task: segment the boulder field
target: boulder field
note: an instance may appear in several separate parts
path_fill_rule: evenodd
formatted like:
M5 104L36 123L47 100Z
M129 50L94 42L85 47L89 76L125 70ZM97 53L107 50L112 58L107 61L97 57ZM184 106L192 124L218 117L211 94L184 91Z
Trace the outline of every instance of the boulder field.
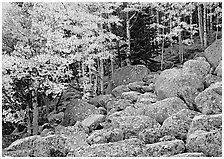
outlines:
M140 65L123 67L115 72L108 87L106 95L97 96L89 100L74 99L67 103L65 112L63 113L62 122L52 130L44 129L39 135L26 137L15 141L8 147L3 150L3 156L20 157L125 157L222 157L222 151L222 71L220 48L220 39L205 50L205 57L198 58L186 61L181 69L175 68L163 70L160 74L152 73L144 66Z

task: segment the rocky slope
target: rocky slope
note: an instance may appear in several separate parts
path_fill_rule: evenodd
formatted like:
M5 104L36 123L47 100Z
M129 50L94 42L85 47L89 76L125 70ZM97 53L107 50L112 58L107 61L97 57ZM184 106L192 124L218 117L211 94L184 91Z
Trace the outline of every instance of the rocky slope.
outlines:
M213 43L205 52L205 57L201 57L185 62L181 69L174 68L165 70L158 74L152 74L145 66L127 66L118 70L115 74L107 90L108 94L98 96L88 101L75 99L67 104L62 123L52 130L44 129L39 135L27 137L14 142L3 151L3 156L13 156L17 157L21 156L46 157L62 156L77 157L164 157L172 156L179 157L221 157L222 153L222 77L221 68L222 70L220 47ZM215 43L221 45L219 41Z

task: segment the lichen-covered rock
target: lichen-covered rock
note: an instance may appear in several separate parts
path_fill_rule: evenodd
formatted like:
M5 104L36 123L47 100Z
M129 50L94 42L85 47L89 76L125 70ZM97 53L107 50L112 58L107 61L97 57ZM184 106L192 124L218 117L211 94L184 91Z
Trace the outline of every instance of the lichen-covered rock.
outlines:
M137 102L145 104L149 104L154 103L157 101L157 98L155 94L149 92L145 92L147 93L142 94L138 97Z
M146 129L141 132L138 134L138 138L144 141L145 144L152 144L158 142L160 137L161 137L160 130L161 129L157 128L155 129Z
M147 86L142 86L141 91L142 93L149 92L154 92L155 88L155 84L152 83Z
M184 100L187 105L189 109L194 110L195 110L195 100L196 96L200 93L197 89L190 86L183 86L182 89L179 89L177 94L178 96L179 97Z
M85 149L83 149L68 155L70 157L140 157L144 155L144 149L145 145L139 139L133 138L131 139L129 139L121 141L108 143L102 144L95 144Z
M89 102L91 104L97 107L106 107L106 105L109 101L114 100L114 96L112 94L109 94L105 95L100 95L90 99Z
M188 108L187 106L180 98L176 97L170 97L172 98L167 98L161 101L154 103L147 107L145 107L145 111L144 115L148 116L154 119L161 124L170 116L175 113L176 113L181 110L185 108L187 109Z
M222 155L222 134L221 130L215 130L210 132L206 132L202 130L200 130L188 136L187 143L186 141L186 146L187 152L201 152L205 154L207 158L208 157L221 157Z
M205 75L204 82L205 88L207 88L212 84L216 83L217 82L221 82L222 80L222 78L215 75L209 74L206 76Z
M87 143L91 145L94 144L100 144L104 143L115 142L120 141L124 139L124 135L121 129L113 129L109 128L111 129L103 129L94 131L87 139Z
M141 81L137 82L130 83L127 85L130 90L133 91L141 92L142 86L146 85L145 84L145 82Z
M115 97L120 97L121 96L123 92L127 92L130 91L130 90L127 85L120 85L116 87L112 90L111 94Z
M166 135L162 137L159 139L159 142L163 142L168 141L177 140L174 136L168 135Z
M212 67L216 68L221 60L222 60L222 39L218 39L207 48L205 50L204 54L209 63L213 66Z
M88 117L84 120L83 119L82 124L84 127L88 127L90 131L95 130L100 124L100 123L105 121L105 116L101 114L97 114L99 115L92 115Z
M114 73L111 80L113 87L112 85L112 89L120 85L125 85L134 82L142 81L143 77L145 77L150 72L148 68L146 66L142 65L136 65L134 66L126 66L118 69L114 71Z
M217 66L214 73L219 77L222 77L222 62L221 60L218 66Z
M198 95L195 99L196 106L198 110L202 112L202 114L210 115L211 114L218 114L222 112L222 83L220 82L216 82L218 83L213 84Z
M184 74L178 69L168 69L163 71L162 71L160 75L157 78L155 85L155 91L157 95L157 99L160 100L171 97L176 97L179 91L180 90L181 90L183 86L189 86L196 89L200 91L204 89L204 86L203 81L198 75L194 74Z
M72 100L66 107L64 118L61 124L61 125L66 126L70 126L74 125L77 121L81 121L88 117L89 116L95 114L100 114L98 109L93 105L90 104L83 100L75 99L76 100Z
M181 140L174 140L170 141L160 142L152 144L147 144L146 147L146 156L149 157L155 157L166 156L166 157L170 156L184 152L185 148L185 145L183 141Z
M196 60L190 60L186 61L183 65L183 68L182 69L184 74L195 74L201 78L203 78L209 73L210 69L210 64L208 62Z
M121 96L122 99L128 100L132 102L136 102L141 93L134 91L130 91L128 92L123 92Z
M127 100L123 99L119 99L117 100L109 101L106 106L108 112L112 109L116 110L114 111L119 111L123 110L127 107L132 106L131 102Z
M196 131L202 130L205 131L210 131L214 130L221 129L222 125L222 114L217 114L215 115L203 115L195 116L192 121L191 125L189 129L188 134L191 134L195 132Z
M195 152L196 153L185 153L179 154L172 156L169 157L206 157L203 153L199 153Z
M33 148L34 146L34 142L40 138L42 138L38 135L34 135L36 136L32 136L20 139L13 142L9 147L5 148L5 150L9 151L24 150L28 150Z
M31 153L31 150L25 150L27 149L23 150L25 149L21 150L9 151L4 151L3 149L2 153L2 157L32 157L29 155L31 155L30 151Z
M122 129L123 133L124 133L125 139L127 139L133 137L137 137L139 133L143 131L145 129L155 129L160 127L161 125L153 119L147 116L124 116L120 117L114 117L109 119L111 119L112 127Z
M41 137L43 137L54 134L54 132L50 129L44 129L40 134Z
M183 140L183 141L186 140L188 131L190 127L192 120L194 117L200 115L200 114L201 113L197 112L187 109L182 109L182 110L172 115L164 121L162 127L161 125L161 130L160 130L162 135L170 135L175 137L175 138Z
M148 84L155 83L156 79L158 76L158 74L157 73L153 73L153 72L149 74L142 78L144 79L142 79L146 84L150 85Z

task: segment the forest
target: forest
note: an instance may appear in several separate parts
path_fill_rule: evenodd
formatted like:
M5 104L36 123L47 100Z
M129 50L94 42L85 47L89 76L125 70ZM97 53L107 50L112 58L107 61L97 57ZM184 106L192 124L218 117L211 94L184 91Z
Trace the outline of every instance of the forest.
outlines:
M113 75L116 70L125 66L136 65L144 65L152 72L159 73L164 70L170 68L179 67L186 61L202 54L207 47L216 40L221 38L222 26L222 2L171 2L156 2L152 3L140 2L82 2L78 3L72 2L43 3L37 2L6 2L2 4L2 136L17 135L12 141L25 136L38 135L40 127L49 122L49 114L56 114L65 111L66 107L67 98L75 98L88 100L99 95L107 94L108 86Z

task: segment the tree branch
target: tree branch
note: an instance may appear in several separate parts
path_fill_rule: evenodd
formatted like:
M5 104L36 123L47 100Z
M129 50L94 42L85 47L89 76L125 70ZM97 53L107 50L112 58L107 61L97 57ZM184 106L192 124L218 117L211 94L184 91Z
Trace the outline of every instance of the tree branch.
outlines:
M139 15L137 11L137 16L135 20L129 28L130 30L132 28L134 24L137 20L138 19L138 15Z

